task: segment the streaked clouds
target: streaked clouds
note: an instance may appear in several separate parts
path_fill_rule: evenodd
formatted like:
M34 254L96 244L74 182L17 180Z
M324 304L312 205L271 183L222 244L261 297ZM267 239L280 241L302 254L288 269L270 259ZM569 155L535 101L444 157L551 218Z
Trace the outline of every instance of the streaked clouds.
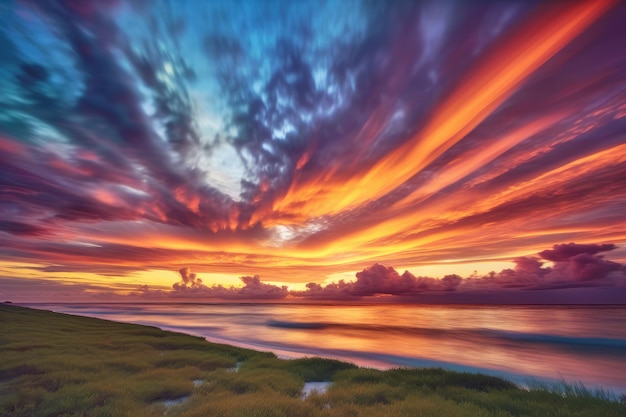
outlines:
M541 251L537 256L519 257L514 259L515 267L483 275L473 274L467 277L451 274L438 278L423 276L417 277L407 270L401 274L392 267L376 263L356 273L354 280L333 282L323 285L313 282L306 284L306 290L289 292L287 287L263 283L258 275L241 277L244 286L226 288L220 285L206 286L188 267L180 270L181 281L173 284L173 291L165 293L159 290L158 294L173 297L196 297L230 299L259 299L342 300L354 300L366 297L397 296L406 300L417 299L426 294L437 294L441 296L451 292L472 294L499 294L514 291L532 291L577 288L626 286L626 265L606 260L601 253L616 249L615 245L610 244L600 245L569 244L554 245L553 249ZM133 295L144 296L152 295L148 286ZM543 266L546 261L553 262L552 266ZM556 294L553 302L559 302Z
M306 292L356 296L415 293L421 288L454 292L488 286L524 289L618 284L626 239L626 55L620 53L626 43L626 6L609 0L570 2L323 2L155 2L133 1L76 2L59 0L6 2L0 6L0 252L5 261L33 264L41 279L49 272L99 274L115 285L149 285L168 292L162 281L138 280L134 274L154 270L193 270L199 276L182 278L174 292L222 291L228 297L283 298L287 293L281 284L268 287L257 276L274 283L311 284ZM516 262L490 279L458 279L448 271L430 278L389 269L502 261ZM247 277L238 289L198 280L204 272ZM328 275L361 271L346 289L322 284ZM35 277L6 266L9 276Z

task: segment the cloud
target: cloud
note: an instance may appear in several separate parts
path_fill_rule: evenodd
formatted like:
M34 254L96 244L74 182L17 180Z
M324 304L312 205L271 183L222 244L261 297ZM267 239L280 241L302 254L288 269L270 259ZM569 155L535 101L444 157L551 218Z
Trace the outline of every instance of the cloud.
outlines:
M333 299L331 300L342 299L346 300L351 299L356 299L360 298L351 292L354 283L341 280L337 283L333 282L323 286L317 283L312 282L306 284L306 291L292 291L293 296L309 299Z
M518 257L513 259L513 262L516 264L515 271L520 273L539 274L543 271L541 268L543 264L538 258L532 257Z
M173 284L174 290L179 291L183 291L189 289L202 289L207 288L203 284L201 279L197 278L195 273L190 272L190 268L186 267L182 268L178 271L181 277L181 282Z
M514 257L515 268L490 273L483 276L462 277L456 274L450 274L440 278L413 275L409 270L400 274L392 267L377 263L356 273L354 282L342 280L324 285L313 282L308 283L304 291L289 291L287 286L279 286L262 282L259 275L240 277L243 287L226 287L219 285L208 286L188 267L179 268L180 281L173 284L171 292L155 292L146 287L133 295L206 298L230 300L277 300L291 298L303 300L356 300L369 297L390 296L407 301L426 300L425 296L434 295L444 299L449 298L461 303L465 295L469 301L481 294L497 293L508 294L505 298L510 301L516 292L525 303L533 298L520 294L530 292L553 291L558 295L558 290L604 286L626 286L626 265L605 260L598 253L617 249L615 244L580 244L571 243L554 245L552 249L539 252L539 256ZM555 265L544 267L544 261L552 261Z
M519 257L512 259L516 265L514 269L505 269L499 272L492 272L484 276L473 276L464 278L455 274L446 276L440 279L429 277L416 277L407 270L401 276L394 268L377 263L356 273L356 280L351 282L340 281L323 286L316 283L307 283L307 290L291 292L294 296L315 299L351 299L383 295L413 297L425 294L444 294L452 291L464 294L474 294L489 291L501 291L514 292L572 288L595 286L626 285L626 265L604 260L598 253L615 249L617 245L611 244L596 245L571 243L554 246L552 250L546 250L538 253L543 259L555 262L553 267L543 267L542 259L535 257Z
M552 250L546 250L539 253L543 258L554 262L554 266L546 276L547 279L559 282L565 282L569 281L580 282L602 281L608 279L612 274L621 272L622 276L626 270L625 265L606 260L599 253L613 250L618 247L613 244L604 244L600 245L592 244L580 244L571 243L567 244L555 245Z
M554 245L552 249L542 251L537 254L545 260L553 262L552 266L544 267L540 258L532 257L521 257L513 259L517 267L513 270L507 269L497 273L493 273L482 279L474 279L471 283L471 288L516 288L524 290L557 289L596 286L604 286L621 285L626 283L626 265L606 260L597 253L613 250L618 247L613 244L581 244L569 243Z
M224 22L216 26L203 42L208 56L218 67L217 76L226 98L236 110L229 121L238 133L230 138L242 154L250 155L251 169L255 174L245 185L244 197L257 203L251 221L271 222L276 219L294 223L314 217L333 214L346 207L342 200L355 199L360 203L383 197L383 193L368 193L371 187L340 187L347 180L362 176L378 161L406 142L417 141L411 134L412 126L422 125L431 107L426 103L439 102L447 91L464 77L456 68L473 65L477 56L472 53L495 43L504 27L502 21L516 21L524 14L524 4L518 4L505 8L471 8L471 17L481 23L476 25L453 20L449 4L416 3L391 3L374 6L362 3L345 1L311 9L309 3L296 8L287 2L280 11L284 27L271 24L276 16L267 11L249 10L234 29ZM264 41L242 35L239 29L257 21L267 22L259 28ZM461 27L472 32L460 43L454 40ZM467 16L470 8L458 3L456 16ZM327 30L325 22L332 20L341 31ZM261 48L263 54L245 54L248 49ZM390 169L387 175L392 178L396 170ZM315 31L317 42L309 41ZM366 198L352 198L360 192ZM273 57L263 61L258 55ZM453 55L455 63L452 67L449 61Z
M22 1L6 5L0 18L0 219L1 257L43 264L42 270L110 273L158 268L171 270L187 264L195 270L262 277L266 280L305 283L329 274L362 269L376 261L386 265L423 265L454 259L492 260L506 253L533 253L545 245L574 240L624 242L626 162L626 111L621 88L625 75L626 55L613 52L626 42L626 7L620 4L607 12L608 2L560 2L544 7L534 2L364 2L359 0L275 2L275 7L260 7L254 2L202 2L172 7L171 2L119 1L78 5L77 1ZM310 296L368 297L377 294L457 293L475 288L524 289L565 286L612 285L622 270L586 249L555 248L535 259L519 259L515 268L484 277L433 279L389 270L389 266L365 268L355 281L308 287ZM203 291L203 284L188 276L180 281L181 291ZM260 293L268 289L252 281L241 284Z
M624 271L623 265L602 259L600 256L595 256L585 253L581 253L570 258L565 262L560 262L556 263L551 273L547 275L547 279L565 279L569 278L579 282L600 281L609 277L611 273L619 271Z
M31 222L52 217L62 222L85 221L145 220L215 231L237 226L238 218L232 214L234 201L203 181L203 174L193 156L208 151L199 139L188 89L194 75L177 48L162 48L176 41L157 17L150 36L126 33L117 20L120 8L103 4L76 8L73 2L27 2L12 11L17 31L30 31L29 41L15 39L2 31L3 40L19 48L28 42L50 45L39 49L45 54L36 58L28 54L14 55L6 68L14 70L7 82L14 81L14 86L4 98L1 114L24 128L16 129L17 124L3 123L0 132L7 136L1 138L9 152L2 156L3 174L0 184L10 195L2 204L6 211L38 213L24 216ZM40 26L31 29L26 14ZM141 42L131 42L137 36L144 36Z
M239 294L242 298L261 299L281 299L287 297L288 293L288 286L278 286L270 284L262 283L259 276L255 275L256 276L244 276L240 278L245 285L239 290Z
M26 223L17 222L4 220L0 220L0 232L5 232L10 233L15 235L38 236L44 235L48 233L46 229L42 227Z
M428 277L417 277L405 270L401 275L393 268L375 262L375 264L356 273L356 280L352 282L339 281L338 283L331 283L324 286L314 283L307 284L307 290L291 292L293 295L306 298L330 298L356 298L382 295L399 296L409 296L429 292L445 292L454 291L462 282L462 278L454 274L439 279Z
M580 244L570 243L568 244L562 244L554 245L553 250L546 250L539 252L539 256L549 261L558 262L566 262L578 255L583 255L583 254L592 256L602 252L604 252L616 249L616 245L612 244L604 244L600 245L596 244Z
M289 293L286 286L281 287L270 284L262 283L258 275L252 276L244 276L240 277L244 287L225 287L221 285L208 286L204 285L201 279L197 277L195 273L190 272L190 268L185 267L178 270L182 281L172 284L173 291L170 295L176 297L196 297L201 298L232 299L260 300L277 299L283 299L287 297Z
M609 244L596 245L568 243L554 246L549 250L540 252L554 259L554 252L563 255L550 266L543 266L548 259L531 256L513 258L515 268L490 273L483 276L474 275L467 277L452 274L439 278L414 275L407 270L401 274L393 267L376 263L356 273L353 281L342 280L323 285L315 282L308 283L303 291L289 291L288 287L263 282L259 275L240 276L241 286L206 285L201 278L188 267L177 269L180 279L172 285L171 290L155 288L145 285L138 287L117 283L117 292L127 292L132 289L128 296L153 299L184 298L227 300L331 300L356 301L364 299L410 302L485 302L492 303L500 300L507 303L552 302L581 300L580 290L588 289L601 298L595 301L616 299L605 290L612 287L619 291L626 286L626 265L606 260L598 253L616 249L617 245ZM116 268L107 265L95 267L88 265L65 266L61 264L42 267L24 266L20 269L37 270L46 273L92 271L101 275L120 276L134 267L120 266ZM66 289L62 297L92 297L106 292L102 285L58 283L59 288ZM23 289L29 287L25 281L17 281L11 284L22 289L9 291L24 297ZM99 250L86 246L87 250ZM108 292L110 296L122 297ZM587 302L595 302L591 297Z
M123 302L128 300L128 295L123 295L136 286L116 283L111 285L60 280L49 277L29 278L7 276L3 274L0 278L0 302L8 301L19 302L98 302L104 298Z
M372 266L356 273L356 280L350 290L352 295L361 296L386 295L405 295L414 294L426 291L452 291L461 283L461 277L457 275L449 275L440 280L427 277L416 277L407 270L401 275L393 268L376 263Z

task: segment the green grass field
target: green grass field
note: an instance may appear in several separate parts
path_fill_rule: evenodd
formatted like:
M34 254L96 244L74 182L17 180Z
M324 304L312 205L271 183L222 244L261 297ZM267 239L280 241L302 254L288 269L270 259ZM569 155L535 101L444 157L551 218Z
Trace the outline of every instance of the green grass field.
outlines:
M0 416L35 417L87 416L91 417L146 416L181 416L276 417L339 416L343 417L374 416L466 417L553 416L626 417L626 404L607 400L591 395L583 389L572 389L560 394L547 389L523 390L504 380L484 375L448 372L440 369L398 369L383 371L361 368L343 362L314 358L282 361L271 354L206 342L201 338L160 330L156 328L61 314L0 304ZM307 381L333 381L327 393L311 395L302 401L301 390ZM232 369L238 362L241 366L236 373Z

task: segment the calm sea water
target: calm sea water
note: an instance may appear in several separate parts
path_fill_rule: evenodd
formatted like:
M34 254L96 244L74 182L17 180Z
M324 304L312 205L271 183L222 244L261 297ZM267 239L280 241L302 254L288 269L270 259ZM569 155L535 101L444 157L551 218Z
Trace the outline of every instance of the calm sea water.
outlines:
M619 393L626 393L626 306L458 306L239 304L37 304L32 307L73 314L148 325L205 337L210 341L275 352L278 356L290 358L315 355L350 361L365 366L381 368L438 366L455 370L478 371L505 377L524 386L535 381L554 381L581 382L589 387L601 387Z

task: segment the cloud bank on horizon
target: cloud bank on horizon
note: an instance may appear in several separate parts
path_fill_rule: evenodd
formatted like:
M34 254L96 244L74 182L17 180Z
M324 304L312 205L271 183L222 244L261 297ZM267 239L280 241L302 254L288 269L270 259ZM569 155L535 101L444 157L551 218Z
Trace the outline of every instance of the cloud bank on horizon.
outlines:
M468 295L499 293L513 290L532 291L577 288L612 287L626 287L626 265L604 259L600 253L616 249L615 245L575 244L554 245L553 249L540 252L537 256L519 257L514 260L516 267L480 276L476 274L464 278L456 274L447 275L440 279L421 276L417 277L407 270L400 274L393 268L377 263L356 273L356 280L334 282L324 285L313 282L307 284L305 291L289 291L287 287L263 283L258 275L240 277L244 287L226 287L219 285L207 286L188 268L179 269L181 280L173 284L173 291L152 290L147 286L138 289L132 295L143 297L203 298L234 300L248 299L263 300L277 300L289 298L308 300L357 300L366 297L394 296L409 300L429 295L456 292ZM547 261L553 262L553 266L542 266ZM560 300L556 295L553 301Z
M307 284L307 296L394 294L414 293L421 289L462 290L483 285L522 289L612 284L626 253L616 248L613 263L596 255L626 241L626 56L621 51L626 43L626 5L612 0L569 2L373 2L355 1L297 2L283 1L189 2L30 0L0 4L0 216L0 250L3 274L29 278L90 273L115 282L136 283L133 272L190 268L198 273L247 274L240 291L282 298L290 291L260 281ZM516 266L486 279L449 275L440 280L399 273L383 264L409 268L435 264L489 262L513 259ZM207 286L189 271L174 291L215 288L236 299L228 286ZM327 276L360 270L353 283L319 285ZM555 244L554 249L539 254L549 267L528 256Z

